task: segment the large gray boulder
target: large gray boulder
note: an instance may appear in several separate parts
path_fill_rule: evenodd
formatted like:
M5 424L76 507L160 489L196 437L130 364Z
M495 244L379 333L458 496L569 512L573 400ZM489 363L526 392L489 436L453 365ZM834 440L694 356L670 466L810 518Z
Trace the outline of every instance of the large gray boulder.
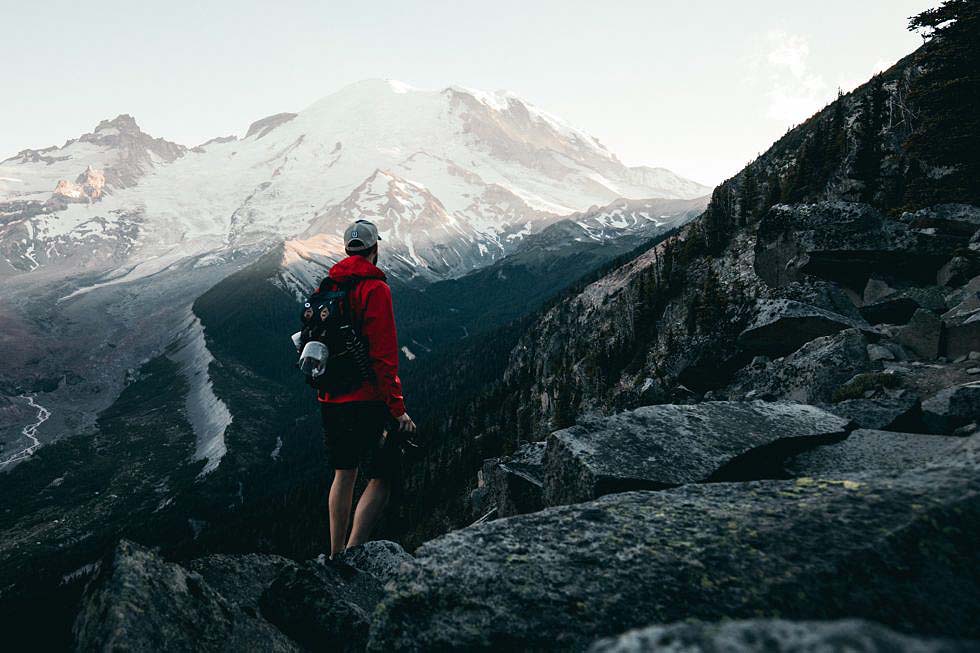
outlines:
M239 591L248 581L234 582L235 588L232 594L240 600L228 600L212 587L200 574L173 563L166 562L148 548L123 540L102 564L99 574L86 589L74 627L76 651L232 651L252 650L259 641L264 651L299 651L299 647L248 608L250 590ZM270 556L270 565L279 564L275 556ZM250 570L257 566L245 563Z
M856 375L870 371L877 366L868 357L868 338L858 329L850 329L814 340L789 355L760 366L750 366L743 369L727 392L730 398L745 398L780 399L805 403L827 403L831 401L836 390Z
M900 219L916 229L929 229L967 241L980 229L980 207L967 204L948 203L935 205L903 214Z
M932 435L864 429L854 430L844 441L819 447L802 453L787 461L786 468L793 476L834 476L861 471L884 470L900 471L925 464L953 454L964 446L963 440L945 435Z
M954 257L938 271L936 281L940 286L953 287L961 286L968 282L977 272L977 265L975 261L975 255L969 256L958 256Z
M942 319L944 327L944 353L951 358L967 355L973 351L980 351L980 277L972 279L962 290L952 294L950 299L954 302L951 309L942 315Z
M785 355L797 350L806 343L820 337L836 333L849 328L860 328L869 326L861 319L855 319L825 309L788 299L767 299L758 301L756 316L746 329L741 332L738 339L740 345L749 352L773 357Z
M846 290L836 283L808 277L805 281L795 282L770 290L769 295L771 299L788 299L824 309L833 313L850 318L860 323L864 321L856 304L860 304L860 298L850 291Z
M896 476L855 476L846 479L694 484L666 491L636 491L491 522L447 534L422 546L417 552L418 566L399 578L375 614L368 649L375 651L582 649L595 639L645 625L691 619L717 620L777 616L789 619L831 619L854 617L875 620L907 631L966 638L980 637L980 555L976 546L980 524L980 478L974 461L928 466Z
M201 575L208 585L230 602L242 608L251 615L258 615L260 598L284 569L297 567L297 563L281 556L266 554L241 554L237 555L213 554L189 562L185 565L188 569Z
M354 652L363 650L366 643L371 614L383 594L381 583L373 576L348 565L309 561L301 565L284 569L262 597L260 603L262 616L309 651L337 651Z
M875 398L866 398L848 399L834 404L823 406L828 411L847 419L860 428L893 431L925 431L922 419L921 403L916 395L910 391L899 390L892 395Z
M894 288L889 282L878 276L873 276L868 281L863 292L863 303L859 310L862 317L872 324L906 324L912 317L917 309L921 308L940 314L946 310L944 290L934 286L921 287L897 284L898 288Z
M894 339L920 357L926 359L934 359L940 354L940 342L942 326L942 321L936 314L928 310L919 308L915 311L908 323L898 328Z
M544 502L551 506L588 500L605 494L635 489L658 489L710 480L770 477L780 471L779 463L793 452L844 437L849 421L813 406L784 402L735 402L721 401L684 405L669 404L643 407L607 417L585 417L575 426L552 433L548 439L545 455Z
M812 204L778 205L772 207L760 221L755 256L755 268L758 275L770 286L779 286L811 276L835 281L856 290L862 289L870 275L879 274L914 283L934 283L937 270L948 261L955 247L966 245L965 240L914 227L912 222L892 219L866 203L831 201Z
M345 563L374 577L383 584L393 577L403 564L414 564L414 558L403 549L398 543L386 540L373 540L346 550L339 559Z
M778 619L757 619L740 621L682 623L631 630L619 636L596 641L589 649L589 653L642 653L660 651L683 653L831 653L849 651L856 653L963 653L980 650L980 642L973 641L915 637L899 633L876 623L857 619L824 622L814 621L790 621Z
M973 382L944 389L932 397L922 402L923 420L932 433L951 433L958 428L967 424L980 420L980 382Z
M497 509L497 516L503 517L534 512L543 508L543 488L544 470L543 461L546 443L542 441L525 444L511 456L497 461L490 467L488 481Z

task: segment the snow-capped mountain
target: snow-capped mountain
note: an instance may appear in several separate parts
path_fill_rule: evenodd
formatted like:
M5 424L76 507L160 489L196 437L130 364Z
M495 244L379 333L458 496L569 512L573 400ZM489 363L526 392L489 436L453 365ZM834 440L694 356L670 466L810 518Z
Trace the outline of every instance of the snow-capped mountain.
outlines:
M282 113L254 122L243 137L221 137L189 149L143 134L129 115L101 123L94 132L59 147L25 151L0 163L0 269L4 276L51 266L73 270L111 268L137 256L142 263L157 258L174 259L226 248L339 231L346 222L363 216L377 221L393 255L416 275L433 278L459 274L497 259L522 237L570 213L623 198L694 198L708 194L709 189L659 169L629 168L592 137L507 92L488 93L454 86L438 91L418 90L394 81L370 80L348 86L298 113Z
M681 225L700 214L706 208L707 198L702 197L694 199L661 199L657 198L638 200L620 199L602 207L593 207L586 211L567 216L569 220L584 228L592 239L601 240L618 237L627 233L648 234Z

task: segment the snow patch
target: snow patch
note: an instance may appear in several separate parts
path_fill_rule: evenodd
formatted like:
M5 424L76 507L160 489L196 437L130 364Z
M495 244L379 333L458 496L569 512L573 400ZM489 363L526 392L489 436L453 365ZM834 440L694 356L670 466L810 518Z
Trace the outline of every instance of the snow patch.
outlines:
M227 451L224 435L233 418L225 403L215 395L209 373L209 365L214 359L207 348L203 326L197 316L192 315L180 338L168 354L168 358L177 363L189 386L185 402L187 417L193 428L196 438L196 447L193 460L207 460L199 478L216 469Z

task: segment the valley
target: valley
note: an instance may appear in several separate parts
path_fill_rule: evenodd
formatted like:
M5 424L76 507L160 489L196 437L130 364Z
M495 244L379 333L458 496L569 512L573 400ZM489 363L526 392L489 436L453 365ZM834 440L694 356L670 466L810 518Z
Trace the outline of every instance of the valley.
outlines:
M734 175L711 190L662 169L628 167L594 138L512 94L453 87L428 92L386 79L355 83L301 111L260 118L244 133L189 148L150 137L124 115L61 147L28 150L0 163L0 325L0 434L0 628L45 650L149 649L163 637L174 650L318 650L339 637L348 650L654 650L686 642L696 649L799 650L798 643L837 649L970 651L980 642L980 567L975 544L980 522L980 188L976 155L977 6L956 0L910 21L926 37L919 49L793 127ZM329 546L326 498L331 483L318 410L294 362L301 301L343 254L339 234L354 217L374 220L382 236L379 262L392 288L407 409L419 424L424 453L404 464L374 541L344 553L341 564L315 561Z

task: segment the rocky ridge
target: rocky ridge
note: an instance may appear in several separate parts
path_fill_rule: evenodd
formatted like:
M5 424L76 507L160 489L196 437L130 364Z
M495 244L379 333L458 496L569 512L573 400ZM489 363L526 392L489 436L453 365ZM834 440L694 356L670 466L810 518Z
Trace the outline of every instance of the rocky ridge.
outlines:
M821 112L716 191L705 214L681 233L550 306L514 349L502 382L455 412L450 426L460 433L430 456L445 466L491 452L471 501L480 506L478 522L426 541L409 556L392 544L373 544L373 554L352 552L348 567L264 556L238 556L170 562L124 541L85 590L75 628L78 648L142 648L164 641L174 650L228 650L239 642L316 650L342 643L356 650L646 650L660 645L697 651L790 651L851 646L887 650L977 650L980 636L980 567L976 545L980 525L979 344L965 328L952 355L948 333L971 322L980 283L971 247L980 236L974 217L980 200L947 179L960 174L954 158L945 172L913 145L932 129L922 86L941 66L931 58L962 35L941 12L946 31L912 57ZM961 28L978 24L975 5L953 2ZM134 595L155 610L148 617L131 608ZM186 623L190 639L172 627Z

